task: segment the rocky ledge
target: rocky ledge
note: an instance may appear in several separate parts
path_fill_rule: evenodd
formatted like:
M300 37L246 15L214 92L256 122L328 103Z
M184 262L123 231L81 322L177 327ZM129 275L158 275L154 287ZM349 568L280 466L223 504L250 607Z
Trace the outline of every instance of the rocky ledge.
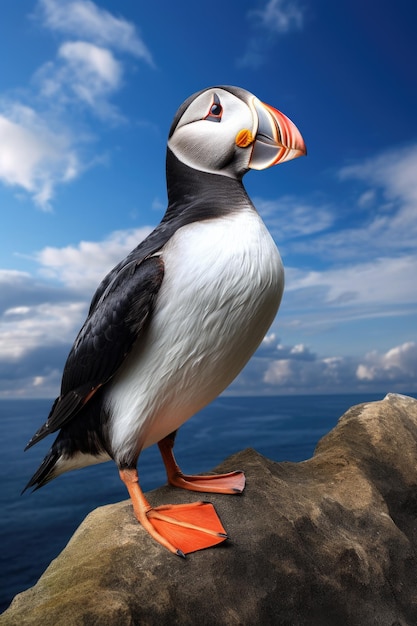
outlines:
M335 429L321 440L312 459L299 463L275 463L248 449L226 460L215 470L245 469L248 486L241 497L209 496L233 540L215 548L192 554L185 560L173 556L154 542L135 521L128 501L96 509L86 518L58 558L54 560L35 586L15 598L11 606L0 618L1 626L35 626L195 625L286 625L411 626L417 624L417 401L409 397L389 394L384 400L352 407L339 421ZM148 494L151 503L181 502L201 499L201 495L163 487Z

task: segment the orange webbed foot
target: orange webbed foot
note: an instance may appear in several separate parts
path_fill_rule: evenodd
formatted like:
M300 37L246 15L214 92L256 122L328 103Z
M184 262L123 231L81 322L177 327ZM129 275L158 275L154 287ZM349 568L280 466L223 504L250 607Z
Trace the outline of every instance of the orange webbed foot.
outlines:
M176 471L168 475L168 480L171 485L193 491L229 494L239 494L243 492L245 485L245 474L241 471L236 471L224 474L202 475L185 475L180 471Z
M224 474L200 475L187 475L182 473L175 459L173 450L175 434L172 434L159 441L158 444L164 464L166 469L168 481L171 485L193 491L229 494L238 494L242 493L245 487L245 474L241 471L235 471Z
M154 508L147 512L147 517L158 536L162 536L166 540L175 548L176 553L182 556L192 552L215 546L227 539L227 534L212 504L207 502L197 502L183 505L167 505Z
M137 519L153 538L171 552L183 557L188 553L214 546L226 540L227 534L212 504L204 502L174 505L165 505L153 508L146 499L139 485L137 470L120 470L120 476L127 488L132 501L134 512Z

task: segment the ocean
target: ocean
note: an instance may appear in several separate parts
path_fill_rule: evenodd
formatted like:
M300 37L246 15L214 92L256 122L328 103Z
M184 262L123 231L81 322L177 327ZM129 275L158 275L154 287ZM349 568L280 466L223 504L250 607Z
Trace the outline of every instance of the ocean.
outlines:
M59 554L85 516L96 507L126 499L127 493L113 462L93 466L62 475L36 492L20 493L40 463L52 442L52 437L42 441L24 454L23 449L32 435L45 420L51 405L50 400L0 400L0 459L2 476L0 498L0 535L1 539L0 562L0 611L6 609L14 595L34 585L51 561ZM358 395L333 395L257 397L220 397L186 423L179 431L175 451L181 467L187 473L201 473L210 470L230 455L250 446L274 461L302 461L311 457L318 441L335 426L339 418L353 405L382 399L385 394L364 394ZM157 446L153 446L142 453L138 468L142 486L145 491L158 487L167 481Z

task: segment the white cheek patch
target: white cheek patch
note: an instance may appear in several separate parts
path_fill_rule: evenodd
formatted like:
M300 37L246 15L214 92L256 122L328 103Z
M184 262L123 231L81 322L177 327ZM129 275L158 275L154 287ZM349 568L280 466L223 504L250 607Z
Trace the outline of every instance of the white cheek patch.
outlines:
M233 174L223 170L233 159L235 151L235 146L234 142L224 141L219 141L217 135L221 137L222 133L214 133L210 126L215 124L213 122L201 120L189 126L184 126L176 131L168 142L168 146L179 160L190 167L208 173L223 174L227 176L233 176Z
M252 104L248 104L232 94L221 89L217 89L203 94L192 103L182 117L168 142L168 146L179 160L190 167L203 172L223 175L234 178L241 176L242 172L246 171L250 156L248 148L249 144L243 146L236 143L236 137L243 127L251 133L256 132L256 124ZM219 98L222 108L221 122L214 122L206 117L212 104L214 91Z

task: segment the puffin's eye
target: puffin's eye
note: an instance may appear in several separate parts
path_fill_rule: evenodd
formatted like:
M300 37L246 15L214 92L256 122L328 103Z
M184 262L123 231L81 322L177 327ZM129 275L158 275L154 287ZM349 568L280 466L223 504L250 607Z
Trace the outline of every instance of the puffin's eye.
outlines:
M214 94L213 101L211 105L208 113L204 119L209 121L220 122L222 117L223 109L222 104L221 106L220 100L217 94Z

